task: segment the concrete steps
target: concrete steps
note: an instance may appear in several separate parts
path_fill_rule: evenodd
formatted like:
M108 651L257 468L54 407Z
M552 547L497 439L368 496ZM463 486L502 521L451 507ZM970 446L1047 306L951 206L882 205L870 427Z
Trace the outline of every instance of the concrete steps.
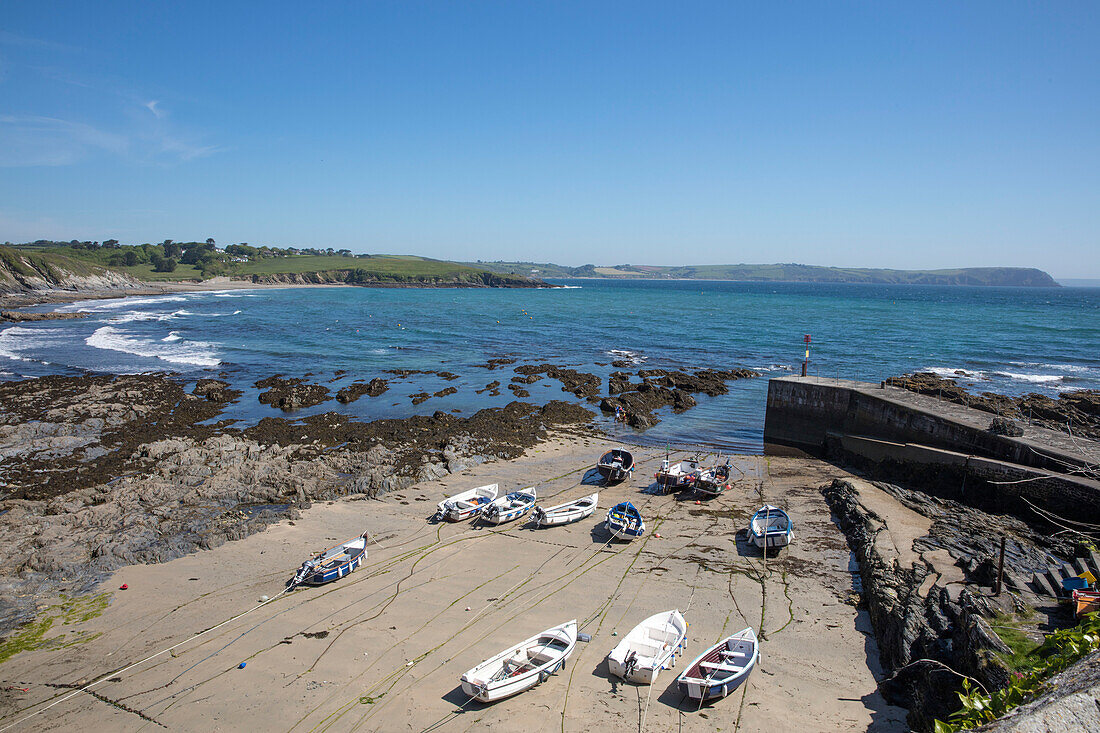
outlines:
M1072 594L1064 589L1062 583L1064 579L1078 576L1087 571L1092 573L1095 577L1100 578L1100 556L1095 552L1090 552L1090 556L1086 558L1076 558L1072 564L1066 562L1059 567L1050 566L1045 573L1037 573L1033 574L1030 585L1030 589L1040 594L1060 598L1069 598ZM1017 585L1014 581L1008 585ZM1005 580L1009 579L1007 572Z

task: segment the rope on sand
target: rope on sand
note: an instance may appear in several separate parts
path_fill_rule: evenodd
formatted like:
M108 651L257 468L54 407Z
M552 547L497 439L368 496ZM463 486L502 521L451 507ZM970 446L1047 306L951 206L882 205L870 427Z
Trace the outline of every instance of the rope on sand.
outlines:
M45 712L56 705L66 701L81 693L89 691L109 678L123 674L152 660L165 654L169 653L182 646L247 615L275 600L291 590L293 585L284 589L274 596L239 614L217 625L200 632L172 646L157 652L141 660L119 670L106 673L96 680L65 695L34 712L0 728L1 733L17 726Z

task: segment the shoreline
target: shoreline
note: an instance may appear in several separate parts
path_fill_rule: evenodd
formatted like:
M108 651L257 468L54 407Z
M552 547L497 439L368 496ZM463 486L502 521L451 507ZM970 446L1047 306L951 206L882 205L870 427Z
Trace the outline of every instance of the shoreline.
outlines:
M294 282L264 281L218 276L208 280L166 281L160 282L144 281L132 288L76 290L39 290L0 294L0 309L25 308L65 304L79 301L162 295L168 293L221 291L226 290L273 290L307 288L335 288L454 289L489 289L508 286L492 286L456 283L398 283ZM558 287L550 284L517 289L550 289ZM290 274L286 277L294 277L298 274Z
M415 483L374 500L321 502L246 539L163 563L122 567L94 590L109 600L101 614L75 623L68 632L85 641L61 650L24 651L3 664L3 679L20 680L27 693L3 691L0 722L15 722L29 703L57 698L45 680L81 685L180 642L257 604L264 595L273 599L304 556L367 529L372 535L367 562L361 570L329 586L296 590L203 638L96 686L97 697L77 696L44 713L39 724L135 730L151 721L173 728L240 728L291 720L308 728L326 720L338 729L419 729L472 716L480 726L509 725L522 715L526 729L572 731L648 724L655 729L711 730L736 724L749 729L793 729L811 708L825 730L906 730L904 709L889 706L875 689L881 673L866 611L852 605L849 551L819 492L802 489L846 474L815 459L738 457L736 489L701 505L677 497L648 495L649 471L663 451L639 451L639 471L618 487L596 487L586 483L603 438L554 434L514 459L484 463L437 480ZM575 615L592 641L580 644L564 669L525 694L491 705L472 704L456 691L460 674L507 645ZM491 481L508 490L537 483L546 502L556 503L599 489L601 508L589 520L546 530L528 530L516 523L494 528L426 521L443 496ZM687 653L650 689L609 679L603 657L635 623L664 608L680 607L690 622ZM761 631L763 650L758 668L737 693L702 710L681 701L673 681L684 663L710 643L747 625ZM790 507L804 539L780 557L765 560L739 540L739 528L762 498ZM652 528L634 543L610 542L599 527L606 507L625 498L637 503ZM523 714L533 706L549 710L542 720Z

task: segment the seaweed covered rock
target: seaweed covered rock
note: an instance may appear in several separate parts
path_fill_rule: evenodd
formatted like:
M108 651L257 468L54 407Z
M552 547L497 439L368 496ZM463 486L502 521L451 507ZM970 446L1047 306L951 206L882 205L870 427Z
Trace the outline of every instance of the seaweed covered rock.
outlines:
M257 381L253 386L268 390L261 393L258 398L260 402L287 411L313 406L328 400L330 393L329 389L321 385L307 383L301 378L284 378L280 375L274 375L265 379Z

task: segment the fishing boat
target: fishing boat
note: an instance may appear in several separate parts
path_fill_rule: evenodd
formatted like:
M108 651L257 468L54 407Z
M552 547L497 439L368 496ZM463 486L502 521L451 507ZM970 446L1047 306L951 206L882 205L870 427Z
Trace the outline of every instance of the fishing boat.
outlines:
M605 452L598 461L596 468L606 482L619 482L627 478L634 469L634 460L631 453L623 449L616 448Z
M747 679L757 661L759 651L757 638L752 628L746 628L711 647L697 657L677 679L677 685L681 692L691 698L701 702L724 697L732 692Z
M366 550L367 533L329 549L304 562L291 582L291 587L303 584L316 586L331 582L351 573L363 563L368 554Z
M630 540L642 536L645 530L645 525L640 513L629 501L617 504L608 511L606 525L611 534L616 538Z
M748 531L749 537L753 544L762 549L777 549L789 545L793 535L793 523L785 511L772 505L766 505L758 510L751 519Z
M646 619L632 629L607 656L610 674L638 684L654 684L661 670L674 667L676 655L682 653L686 641L687 622L677 609L656 614Z
M500 700L524 691L547 679L550 675L564 667L566 661L576 646L578 627L575 619L553 627L502 652L471 669L461 676L461 685L464 693L472 698L486 703Z
M712 497L717 496L729 488L728 483L731 471L729 460L724 464L718 464L698 472L694 484L695 492Z
M436 518L455 522L464 520L481 512L483 508L497 498L498 486L496 483L474 488L445 499L439 503Z
M695 482L698 471L698 465L695 459L685 460L671 465L668 456L663 460L660 468L655 474L655 478L658 485L664 492L680 491L692 487Z
M574 501L547 508L535 506L532 517L537 526L542 527L557 526L571 523L589 517L598 505L598 492Z
M480 516L481 520L497 525L513 521L525 515L534 507L536 499L536 488L525 488L499 497L487 505L482 511Z
M1072 596L1075 606L1075 614L1078 619L1089 613L1100 611L1100 591L1084 589L1080 589L1072 591Z

